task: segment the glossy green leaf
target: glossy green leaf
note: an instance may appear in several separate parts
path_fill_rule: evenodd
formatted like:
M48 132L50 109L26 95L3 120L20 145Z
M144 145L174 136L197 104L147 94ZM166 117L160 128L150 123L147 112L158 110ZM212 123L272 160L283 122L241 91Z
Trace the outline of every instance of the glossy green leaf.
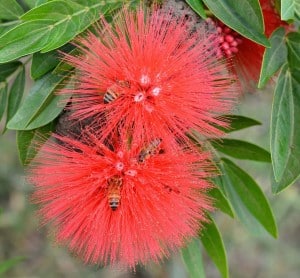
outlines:
M198 239L193 239L188 245L181 250L181 255L187 271L189 275L188 277L191 278L205 278L205 273L203 265L202 256L200 247L200 243Z
M236 131L247 128L258 125L260 125L262 124L258 121L254 119L247 117L239 115L223 115L222 118L226 119L230 124L231 125L227 128L217 127L227 133L228 133Z
M4 63L9 61L14 60L22 56L33 53L40 50L47 43L49 35L49 25L56 23L52 20L45 20L40 22L34 21L26 22L19 25L9 31L0 37L0 63Z
M15 79L11 87L8 98L7 109L7 115L6 122L8 122L15 114L18 109L22 99L24 91L25 85L25 69L26 68L22 67Z
M33 54L32 62L31 67L31 76L33 79L37 79L41 77L53 69L59 62L57 55L57 50L56 52L55 50L47 53L42 53L38 52Z
M234 218L234 214L232 210L231 206L227 199L220 189L216 187L215 187L209 191L208 194L212 199L214 207L219 209L223 212L227 214L231 217ZM220 184L219 183L218 178L213 180L216 185Z
M264 54L263 58L262 65L258 87L261 88L265 86L265 85L269 80L279 69L286 61L287 59L287 48L285 42L285 29L281 27L281 28L276 29L272 34L270 38L270 42L271 46L270 48L266 48Z
M288 59L289 67L290 68L296 68L300 69L300 33L292 32L287 35Z
M55 50L46 53L42 53L38 52L34 54L33 53L33 57L31 67L31 76L33 79L37 79L41 77L53 69L60 63L59 56L60 55L57 50ZM69 52L70 50L74 48L74 47L70 45L67 45L63 47L62 46L61 51L65 52Z
M43 4L47 2L49 0L23 0L30 8L31 9L38 6Z
M36 0L35 7L36 5L36 7L46 3L48 0Z
M21 65L22 67L22 64L23 63L15 61L17 62L12 62L5 64L0 65L0 82L2 82L6 80L6 78L16 71Z
M15 21L1 22L0 23L0 36L1 36L5 33L9 31L11 29L17 26L20 22L20 20L13 20Z
M32 88L28 96L27 96L19 109L12 119L8 122L7 127L8 129L25 130L29 130L37 128L46 125L54 119L59 115L63 108L62 101L65 97L60 95L55 95L55 90L60 83L65 77L58 76L47 74L42 78L37 81Z
M41 146L51 134L55 127L55 124L56 123L52 122L47 125L33 130L21 130L17 131L17 143L20 161L24 166L29 164L36 155L38 151L38 146Z
M204 19L208 18L207 17L205 13L205 11L202 0L186 0L186 1L189 5L198 15Z
M18 19L23 13L24 12L21 6L14 0L1 0L0 3L0 19L9 20L11 20Z
M6 272L17 264L21 262L21 261L25 259L24 257L15 257L17 258L13 258L2 262L0 262L0 275Z
M264 27L262 14L258 0L218 0L220 1L212 0L202 0L212 12L215 16L228 26L242 35L247 38L267 47L270 45L268 40L264 35Z
M284 174L284 175L281 180L278 181L277 182L273 176L271 180L271 185L272 193L277 194L281 192L291 185L298 181L299 181L299 179L300 175L296 176L293 174L293 170L291 171L290 171L287 169Z
M5 82L0 82L0 122L4 114L6 107L7 103L8 93L7 83Z
M286 65L281 71L277 83L273 103L271 121L271 148L272 162L275 179L277 183L273 185L273 192L279 192L294 182L300 175L300 124L300 70L296 69L289 69Z
M221 140L215 141L211 141L212 144L214 148L223 153L230 156L238 159L253 160L263 162L271 162L271 157L269 152L262 148L254 144L245 141L234 139L230 139L222 138Z
M23 0L23 2L27 5L29 9L31 9L35 7L36 3L38 0Z
M300 1L298 0L298 1L296 0L294 3L295 18L295 19L299 21L300 19Z
M281 2L281 19L284 20L292 20L294 19L295 11L295 2L299 0L284 0L282 1Z
M113 0L106 1L92 0L87 1L53 0L28 11L20 18L25 22L5 33L0 39L0 63L4 63L38 51L46 52L57 48L65 44L93 23L99 18L101 13L103 14L123 5L121 1Z
M277 229L275 220L268 201L261 189L253 179L251 176L228 159L222 158L220 165L223 174L221 178L222 178L226 193L236 214L240 220L246 227L250 231L255 233L263 227L274 237L277 237Z
M225 278L229 277L228 272L228 265L226 253L223 241L220 233L215 223L211 217L208 217L208 218L210 222L205 224L202 230L201 231L201 241L208 254L219 270L223 278Z

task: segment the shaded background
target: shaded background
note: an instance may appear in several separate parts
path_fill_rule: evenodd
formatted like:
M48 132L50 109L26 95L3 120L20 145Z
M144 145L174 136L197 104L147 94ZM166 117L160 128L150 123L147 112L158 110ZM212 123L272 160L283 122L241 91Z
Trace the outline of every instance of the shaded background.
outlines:
M24 179L24 172L19 163L14 132L7 131L0 139L0 207L2 211L0 218L0 262L6 259L21 256L25 259L1 277L26 278L42 277L47 278L77 278L81 277L90 278L98 277L111 278L139 277L152 278L188 278L179 254L175 254L160 265L149 265L145 268L137 268L136 273L130 273L84 265L80 260L68 253L67 249L54 245L47 233L47 227L40 228L35 210L29 199L32 186L26 183ZM279 231L279 237L277 241L264 232L252 235L236 220L217 212L214 216L222 234L228 255L231 278L282 278L300 278L300 204L299 183L295 184L276 196L272 195L270 188L271 166L265 163L238 161L239 165L253 176L267 194L277 220ZM263 122L263 126L253 127L243 131L232 133L232 137L246 140L262 146L268 149L270 113L271 108L272 94L269 90L244 96L236 113L251 117ZM220 277L219 273L204 252L204 264L208 278Z

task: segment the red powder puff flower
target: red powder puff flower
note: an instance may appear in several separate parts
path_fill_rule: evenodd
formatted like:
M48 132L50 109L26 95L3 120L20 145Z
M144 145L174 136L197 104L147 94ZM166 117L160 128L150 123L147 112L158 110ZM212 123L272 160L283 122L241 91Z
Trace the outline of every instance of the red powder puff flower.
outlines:
M72 105L75 118L93 117L101 132L100 136L102 140L110 133L120 127L124 127L139 142L149 141L153 138L159 137L166 138L168 142L175 136L180 139L186 140L185 133L190 129L197 129L203 136L214 136L222 134L216 125L227 126L225 120L215 117L229 111L233 101L237 96L234 76L228 72L225 63L217 59L218 37L207 33L204 28L193 32L189 31L184 17L178 18L161 11L146 12L141 9L136 12L131 12L125 9L112 28L103 20L102 25L96 30L96 34L90 33L84 38L79 39L78 46L81 52L80 56L65 55L65 60L77 69L75 90L62 92L72 94Z
M205 211L212 208L209 200L204 193L210 185L205 179L211 175L212 168L207 160L208 154L194 154L185 150L179 154L167 149L158 137L139 148L134 143L130 149L127 140L113 148L104 146L92 133L87 133L80 142L73 139L56 135L44 145L37 159L29 171L29 179L35 186L33 200L41 206L40 211L45 223L50 222L54 225L57 242L68 245L71 250L82 257L87 262L109 264L120 264L124 266L133 267L138 263L144 263L150 260L157 261L174 249L183 245L187 239L197 234L201 221L205 221Z
M220 46L220 50L219 54L228 58L232 57L235 65L236 71L238 74L245 90L251 89L249 82L253 81L257 83L260 75L260 71L265 47L254 42L242 36L219 21L217 21L217 30L219 34ZM287 26L287 24L281 20L271 0L260 0L265 24L265 34L268 38L275 29L281 26ZM212 22L210 18L207 22Z

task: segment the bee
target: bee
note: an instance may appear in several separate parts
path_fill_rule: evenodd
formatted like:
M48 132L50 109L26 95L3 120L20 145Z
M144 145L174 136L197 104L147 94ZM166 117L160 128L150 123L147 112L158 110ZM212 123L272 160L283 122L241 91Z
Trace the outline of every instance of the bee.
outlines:
M104 95L103 101L105 105L106 104L110 103L114 101L119 97L119 93L116 92L115 87L117 86L112 85L114 86L109 87Z
M108 189L107 196L109 205L112 210L113 211L114 211L118 208L120 203L121 197L120 192L121 194L121 189L123 182L122 177L118 175L116 175L108 179L107 183Z
M120 95L120 88L130 88L130 84L128 81L122 80L117 80L116 83L109 87L105 93L104 96L103 100L104 104L107 104L112 102L116 100Z
M141 151L138 156L138 162L142 163L146 161L145 160L154 155L158 153L162 153L164 151L161 149L159 150L160 145L162 141L163 140L159 138L155 138L157 139L152 140L148 146L141 150Z

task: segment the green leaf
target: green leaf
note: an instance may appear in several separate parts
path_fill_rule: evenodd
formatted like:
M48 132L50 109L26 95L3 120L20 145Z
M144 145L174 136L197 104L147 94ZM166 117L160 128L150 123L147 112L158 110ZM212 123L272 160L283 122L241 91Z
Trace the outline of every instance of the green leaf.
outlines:
M1 82L0 85L0 122L4 114L6 107L7 103L8 93L7 83L5 82Z
M295 0L297 1L294 2L294 6L295 16L296 20L300 21L298 20L300 20L300 1Z
M191 278L205 278L205 273L203 265L201 252L200 247L200 243L198 239L193 239L186 247L181 250L181 255L187 271L189 275L188 277Z
M221 178L227 195L236 214L249 231L256 233L262 226L274 237L277 237L277 229L275 220L271 209L267 199L261 189L253 179L251 176L228 159L222 158L220 165L223 174Z
M8 129L25 130L29 130L37 128L46 125L58 116L64 107L61 103L65 96L59 95L55 95L54 91L57 87L66 77L59 76L48 74L36 81L28 96L27 96L19 109L12 119L8 122L7 127Z
M5 33L9 31L11 29L17 26L20 22L20 20L13 20L15 21L1 22L0 23L0 36L1 36Z
M23 63L19 62L15 61L17 62L11 62L6 64L0 65L0 82L2 82L6 80L6 78L16 71L22 64Z
M20 262L26 258L23 257L18 257L4 261L0 263L0 275L4 273L13 267Z
M231 206L224 194L223 194L221 190L216 187L215 187L209 191L208 194L213 200L213 203L214 207L219 209L230 216L230 217L234 218L234 214L232 210ZM217 178L213 180L215 184L219 184L219 179Z
M286 61L287 59L287 48L285 42L285 29L281 27L280 27L273 32L270 38L270 42L271 46L270 48L266 48L264 54L263 58L261 71L260 76L258 87L262 89L269 80L279 69Z
M17 143L20 161L24 166L29 165L32 160L36 155L38 151L38 146L41 146L51 134L55 127L55 124L56 123L52 122L47 125L36 129L27 131L28 130L17 131Z
M300 69L300 33L292 32L287 35L288 59L289 67L291 68L295 68Z
M65 44L93 23L99 18L101 13L103 14L116 8L122 6L122 1L112 0L106 1L92 0L80 2L81 1L61 0L53 0L30 10L20 18L25 22L5 33L0 39L0 63L4 63L38 51L47 52L55 49Z
M35 5L38 0L23 0L23 2L30 8L28 9L33 9L31 8L35 7Z
M277 183L273 184L273 192L279 192L294 182L300 176L300 128L299 130L300 122L300 70L296 69L289 69L286 65L281 71L276 85L271 118L271 150L272 162L275 179Z
M287 20L292 20L294 19L295 11L295 1L298 1L296 0L285 0L281 1L281 19L284 20L289 21Z
M37 79L41 77L50 71L57 66L60 62L59 57L59 53L55 50L54 50L47 53L42 53L38 52L34 54L33 53L33 57L31 67L31 76L33 79ZM61 51L65 52L69 52L70 50L74 48L74 47L70 45L67 45L63 47L62 46Z
M231 125L227 128L219 127L218 128L228 133L236 131L247 128L258 125L260 125L262 124L258 121L254 119L247 117L239 115L224 115L221 117L227 120L230 124Z
M21 6L14 0L1 0L0 3L0 19L9 20L11 20L18 19L23 13L24 12Z
M20 71L16 77L12 86L9 93L7 107L7 115L6 122L8 122L15 114L18 109L22 99L24 91L25 85L25 68L23 67L22 66Z
M31 67L31 75L32 79L37 79L41 77L53 69L59 62L56 51L50 51L52 52L44 53L40 53L38 52L33 54L33 57Z
M264 27L263 18L260 6L258 0L218 0L220 1L212 0L203 0L203 1L216 17L222 21L225 24L245 37L267 47L270 46L269 42L264 35Z
M189 5L198 15L204 19L206 19L207 18L204 7L202 1L203 0L186 0L186 1Z
M37 6L38 6L47 2L47 0L23 0L31 10L33 8Z
M272 193L277 194L284 190L288 187L293 184L299 180L300 175L297 176L293 175L292 171L286 170L287 171L283 174L286 174L286 176L284 175L281 180L278 181L277 182L273 176L271 180L271 185Z
M0 63L4 63L21 57L22 56L33 53L40 50L43 46L47 43L49 35L49 25L56 23L52 20L45 20L43 21L32 21L23 23L10 30L2 36L0 38Z
M262 148L254 144L245 141L234 139L230 139L222 138L221 140L215 141L210 141L214 148L223 153L238 159L253 160L263 162L271 162L271 157L269 152Z
M239 115L229 115L225 117L230 121L230 126L227 131L227 132L231 132L236 131L254 126L259 125L261 125L262 124L258 121L254 119L247 117Z
M225 278L229 277L228 272L228 265L226 253L223 241L220 233L215 223L211 217L208 217L210 221L209 223L204 225L203 229L201 231L201 236L200 234L202 244L213 261L219 270L223 278Z

